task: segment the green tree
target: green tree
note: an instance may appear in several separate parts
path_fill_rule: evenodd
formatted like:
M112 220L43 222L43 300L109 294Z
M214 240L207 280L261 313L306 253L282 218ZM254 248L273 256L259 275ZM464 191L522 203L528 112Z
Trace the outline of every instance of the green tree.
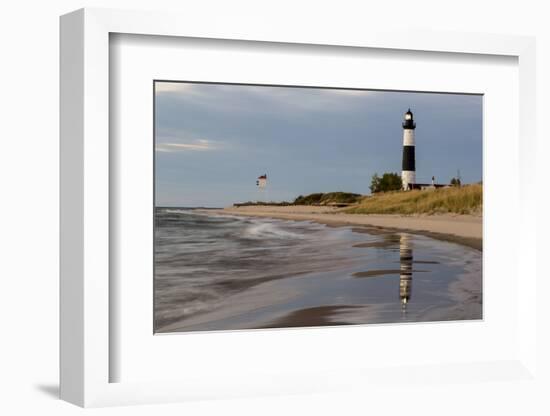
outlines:
M381 179L376 172L372 177L371 182L370 189L371 193L376 193L380 191L380 183Z
M460 187L461 185L461 180L459 178L455 178L453 177L450 182L450 185L453 186Z
M372 193L384 192L400 190L402 189L402 180L400 175L396 173L384 173L380 178L376 172L372 177L371 182L370 189Z

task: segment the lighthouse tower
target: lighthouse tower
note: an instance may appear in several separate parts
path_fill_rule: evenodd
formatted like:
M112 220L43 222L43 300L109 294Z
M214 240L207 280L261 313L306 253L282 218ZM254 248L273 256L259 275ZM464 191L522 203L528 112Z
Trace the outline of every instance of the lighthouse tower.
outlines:
M415 159L415 135L414 131L416 127L413 117L413 113L409 110L405 113L404 122L402 123L403 129L403 149L402 172L402 184L404 190L409 190L409 185L416 184Z

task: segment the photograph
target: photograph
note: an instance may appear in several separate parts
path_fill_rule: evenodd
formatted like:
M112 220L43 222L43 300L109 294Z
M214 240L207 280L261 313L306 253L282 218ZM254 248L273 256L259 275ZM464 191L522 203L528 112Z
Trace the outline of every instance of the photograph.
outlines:
M483 95L452 92L397 91L308 86L236 84L157 79L153 83L154 117L154 226L153 317L155 334L203 331L221 331L477 320L483 320Z

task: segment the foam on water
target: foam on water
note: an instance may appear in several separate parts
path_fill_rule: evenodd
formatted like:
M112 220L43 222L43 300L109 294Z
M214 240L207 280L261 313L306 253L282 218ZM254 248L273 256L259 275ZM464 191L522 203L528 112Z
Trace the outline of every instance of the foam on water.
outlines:
M297 233L285 230L280 227L276 223L264 222L255 222L250 225L244 229L243 234L245 237L249 238L262 240L267 238L274 239L302 239L304 236Z

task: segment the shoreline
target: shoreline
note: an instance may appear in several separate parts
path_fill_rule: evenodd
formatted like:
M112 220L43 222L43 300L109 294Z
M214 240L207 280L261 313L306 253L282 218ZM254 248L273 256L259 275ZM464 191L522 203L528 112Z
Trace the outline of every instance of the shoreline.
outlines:
M222 209L214 209L202 210L203 212L210 213L279 219L297 221L312 221L333 227L350 226L357 227L356 232L368 232L368 228L381 229L423 235L432 238L458 244L482 251L482 216L447 214L410 216L396 215L383 215L349 214L337 208L312 206L246 206L244 207L229 207Z

